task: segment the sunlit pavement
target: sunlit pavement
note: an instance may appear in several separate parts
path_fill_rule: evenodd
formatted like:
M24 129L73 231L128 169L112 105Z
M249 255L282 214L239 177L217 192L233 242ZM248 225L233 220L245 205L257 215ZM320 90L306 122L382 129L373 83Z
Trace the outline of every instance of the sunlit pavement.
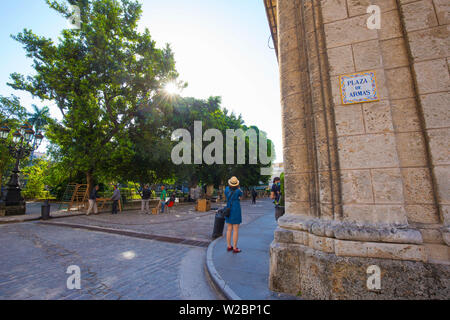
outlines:
M153 215L142 214L138 211L125 211L117 215L112 215L109 213L102 213L98 215L81 215L59 219L50 220L49 223L54 223L59 225L103 228L108 230L129 231L140 234L160 236L201 241L209 243L211 241L211 237L214 221L215 211L203 212L196 212L192 203L187 205L180 205L163 214ZM243 225L250 223L261 216L262 212L244 210L243 219ZM213 209L224 205L212 203ZM251 201L243 201L243 206L247 206Z
M91 231L46 225L36 222L0 226L0 255L2 261L0 265L0 299L184 299L218 299L206 280L204 270L205 248L143 239ZM73 265L79 266L81 271L81 290L67 290L67 280L70 274L66 274L67 268Z
M280 294L270 291L268 287L269 279L269 266L270 254L269 256L270 245L274 238L274 232L277 226L274 213L274 205L269 199L259 200L255 205L243 204L243 215L258 214L258 218L246 225L240 227L238 246L243 252L236 254L226 251L227 245L225 237L220 238L211 245L209 249L210 254L208 264L208 268L211 274L219 288L223 286L223 294L231 299L258 300L289 300L298 298L284 294Z
M214 211L203 213L195 212L192 205L178 207L167 214L159 215L143 215L136 211L128 211L114 216L107 213L88 216L77 216L59 219L4 225L0 226L0 254L2 261L0 265L0 299L193 299L216 299L220 298L212 288L205 275L206 246L211 242L211 236L214 220ZM67 285L67 268L73 265L79 266L81 271L81 290L68 290ZM263 215L257 210L245 210L251 203L243 201L243 215L244 225L250 224Z

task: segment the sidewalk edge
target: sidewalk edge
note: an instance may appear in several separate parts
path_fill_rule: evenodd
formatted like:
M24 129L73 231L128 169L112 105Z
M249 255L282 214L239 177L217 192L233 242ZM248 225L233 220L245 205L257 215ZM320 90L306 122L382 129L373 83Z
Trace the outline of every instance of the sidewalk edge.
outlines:
M218 241L223 237L219 237L209 244L207 251L206 258L206 268L208 273L217 289L220 290L223 295L229 300L242 300L242 298L237 295L227 284L225 280L220 276L215 267L213 260L213 251Z

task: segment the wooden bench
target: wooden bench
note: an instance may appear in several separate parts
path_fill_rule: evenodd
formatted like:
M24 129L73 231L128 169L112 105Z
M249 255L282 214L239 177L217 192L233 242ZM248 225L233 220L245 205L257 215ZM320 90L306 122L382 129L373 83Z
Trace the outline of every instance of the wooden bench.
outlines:
M100 211L101 210L102 210L107 202L111 202L112 204L112 200L108 198L97 198L97 205ZM119 211L122 212L122 202L120 199L118 202L119 207Z

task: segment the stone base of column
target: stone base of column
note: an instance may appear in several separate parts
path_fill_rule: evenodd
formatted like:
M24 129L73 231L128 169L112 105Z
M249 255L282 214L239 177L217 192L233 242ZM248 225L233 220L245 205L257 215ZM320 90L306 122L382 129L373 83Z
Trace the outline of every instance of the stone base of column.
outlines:
M307 299L450 299L450 264L437 264L414 261L410 261L357 257L339 257L332 253L328 253L295 243L282 243L275 240L272 244L270 250L270 272L269 285L271 290L295 295ZM372 275L367 273L367 268L372 265L377 265L381 271L381 290L370 290L367 286L367 280Z
M25 215L26 213L26 206L25 202L19 205L6 205L5 202L1 201L0 204L0 216L10 216Z

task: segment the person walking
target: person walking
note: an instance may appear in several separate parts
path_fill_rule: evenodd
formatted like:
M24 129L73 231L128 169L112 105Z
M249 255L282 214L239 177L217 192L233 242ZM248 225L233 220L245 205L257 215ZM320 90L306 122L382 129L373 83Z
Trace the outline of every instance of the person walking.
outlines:
M230 214L225 220L227 224L227 251L233 251L233 253L239 253L242 251L237 247L239 231L239 227L242 222L242 214L240 202L240 197L244 194L239 187L239 181L236 177L232 177L228 182L229 188L226 193L227 203L227 208L230 208ZM233 246L231 246L231 240L233 234Z
M143 214L150 214L150 210L149 205L151 195L151 191L148 185L145 185L143 190L142 193L141 212Z
M94 214L98 214L98 209L96 201L99 197L98 193L99 187L99 185L95 185L91 192L88 200L89 202L89 207L87 213L88 217L91 213L93 209L94 213Z
M252 188L252 193L251 191L252 199L252 204L256 204L257 193L255 189L256 188Z
M273 202L276 206L279 204L281 193L281 180L279 177L275 177L277 178L274 178L270 197L273 201Z
M161 208L161 213L164 213L164 209L167 195L165 188L165 186L161 186L160 204Z
M114 190L113 195L111 199L112 202L113 200L112 209L112 214L118 214L118 203L120 199L120 190L119 190L117 185L114 185Z

